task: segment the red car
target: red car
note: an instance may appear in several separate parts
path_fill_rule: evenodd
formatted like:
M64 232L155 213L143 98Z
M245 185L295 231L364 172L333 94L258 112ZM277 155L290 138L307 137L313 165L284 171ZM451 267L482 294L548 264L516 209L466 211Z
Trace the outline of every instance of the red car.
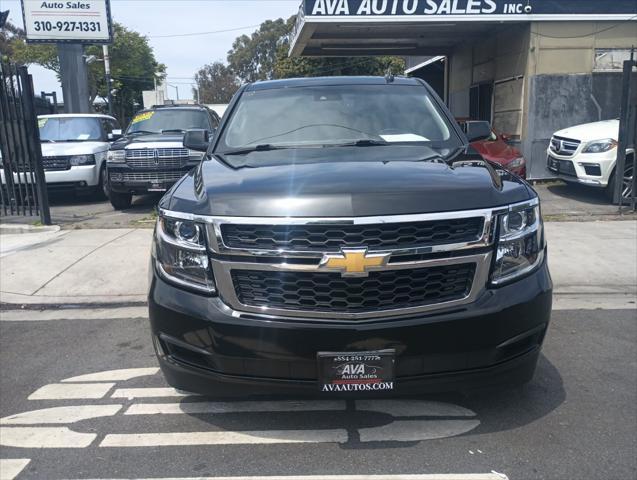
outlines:
M522 178L526 178L526 162L521 152L517 149L506 143L507 137L502 134L497 134L492 128L492 134L490 138L483 140L471 143L471 147L484 158L500 165L505 169L517 175ZM466 125L466 121L459 121L464 130Z

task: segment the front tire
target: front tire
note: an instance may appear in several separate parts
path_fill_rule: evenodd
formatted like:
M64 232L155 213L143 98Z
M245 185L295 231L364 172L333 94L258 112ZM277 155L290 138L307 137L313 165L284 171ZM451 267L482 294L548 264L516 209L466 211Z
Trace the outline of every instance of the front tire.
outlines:
M110 192L108 182L108 178L106 168L106 164L104 163L101 168L100 171L99 181L98 185L96 189L96 193L106 199L110 198Z
M109 196L110 203L111 203L115 210L124 210L130 208L132 203L132 194L128 193L121 193L110 191Z
M633 180L634 176L633 167L633 156L627 154L624 172L622 179L622 196L625 201L631 198L633 194ZM607 197L611 203L616 204L614 197L617 181L616 168L611 175L608 185L605 192Z

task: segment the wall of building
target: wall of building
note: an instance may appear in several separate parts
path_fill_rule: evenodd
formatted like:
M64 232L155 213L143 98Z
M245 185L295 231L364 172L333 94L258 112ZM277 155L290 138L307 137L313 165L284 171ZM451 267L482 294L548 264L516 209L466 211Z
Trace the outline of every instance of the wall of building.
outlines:
M621 96L621 72L603 71L610 66L603 62L603 49L629 49L637 38L637 22L626 22L618 24L613 22L542 22L531 24L528 62L525 76L527 80L524 93L525 103L528 107L523 118L523 150L530 165L530 176L538 178L548 176L545 166L546 151L551 135L556 131L573 125L619 117L619 100Z
M527 65L530 24L516 24L503 27L494 27L494 33L478 41L469 40L456 47L450 56L449 85L449 106L456 117L470 117L470 95L471 87L483 83L494 83L492 110L492 118L494 126L498 131L517 137L522 135L522 124L524 77Z

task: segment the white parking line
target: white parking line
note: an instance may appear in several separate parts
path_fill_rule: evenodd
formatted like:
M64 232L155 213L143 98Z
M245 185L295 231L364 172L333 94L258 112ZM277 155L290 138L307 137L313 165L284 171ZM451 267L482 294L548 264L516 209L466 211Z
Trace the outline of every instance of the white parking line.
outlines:
M26 466L30 463L30 459L0 459L0 480L12 480L16 478Z
M74 406L56 407L25 412L20 413L6 417L0 419L0 425L20 425L43 424L67 424L89 419L111 416L115 415L122 407L122 405L85 405L81 406Z
M249 402L203 402L151 404L132 404L124 414L127 415L183 414L226 413L271 412L294 412L317 411L342 411L346 409L346 401L253 401Z
M124 398L132 400L138 398L176 397L194 396L193 394L181 393L173 388L167 387L163 388L137 388L117 389L111 396L111 398Z
M0 438L0 445L7 447L26 448L85 448L89 446L97 436L97 434L91 433L81 433L75 432L66 427L12 427L3 426Z
M481 422L476 419L447 419L443 420L413 420L395 421L384 426L368 428L359 428L360 442L389 441L398 441L402 442L415 441L421 441L456 436L469 431L477 427Z
M136 368L105 371L82 375L61 380L61 382L103 382L108 381L113 382L130 380L136 378L155 375L159 371L159 367L154 367L150 368Z
M193 432L154 433L144 434L107 434L99 447L141 447L174 446L219 445L264 444L311 443L345 443L348 439L347 431L342 429L333 430L297 430L237 432L231 431Z
M50 400L73 399L96 399L103 398L115 385L115 383L86 383L78 384L49 384L42 387L31 394L27 400Z
M118 479L121 480L508 480L508 476L494 471L493 473L479 474L416 474L394 475L332 475L310 476L266 476L234 477L182 477L135 479Z

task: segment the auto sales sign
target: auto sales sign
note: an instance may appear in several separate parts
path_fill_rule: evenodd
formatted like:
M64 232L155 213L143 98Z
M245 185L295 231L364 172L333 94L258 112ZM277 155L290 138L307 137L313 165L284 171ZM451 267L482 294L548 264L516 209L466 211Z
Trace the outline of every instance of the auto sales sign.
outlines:
M27 42L54 43L112 43L112 30L110 10L110 0L22 0L23 16L26 34Z
M426 16L522 16L540 19L551 16L566 19L583 15L595 15L600 18L633 19L637 18L637 0L473 0L305 0L302 8L303 14L309 17L324 16L346 17L351 16L383 16L387 17Z

